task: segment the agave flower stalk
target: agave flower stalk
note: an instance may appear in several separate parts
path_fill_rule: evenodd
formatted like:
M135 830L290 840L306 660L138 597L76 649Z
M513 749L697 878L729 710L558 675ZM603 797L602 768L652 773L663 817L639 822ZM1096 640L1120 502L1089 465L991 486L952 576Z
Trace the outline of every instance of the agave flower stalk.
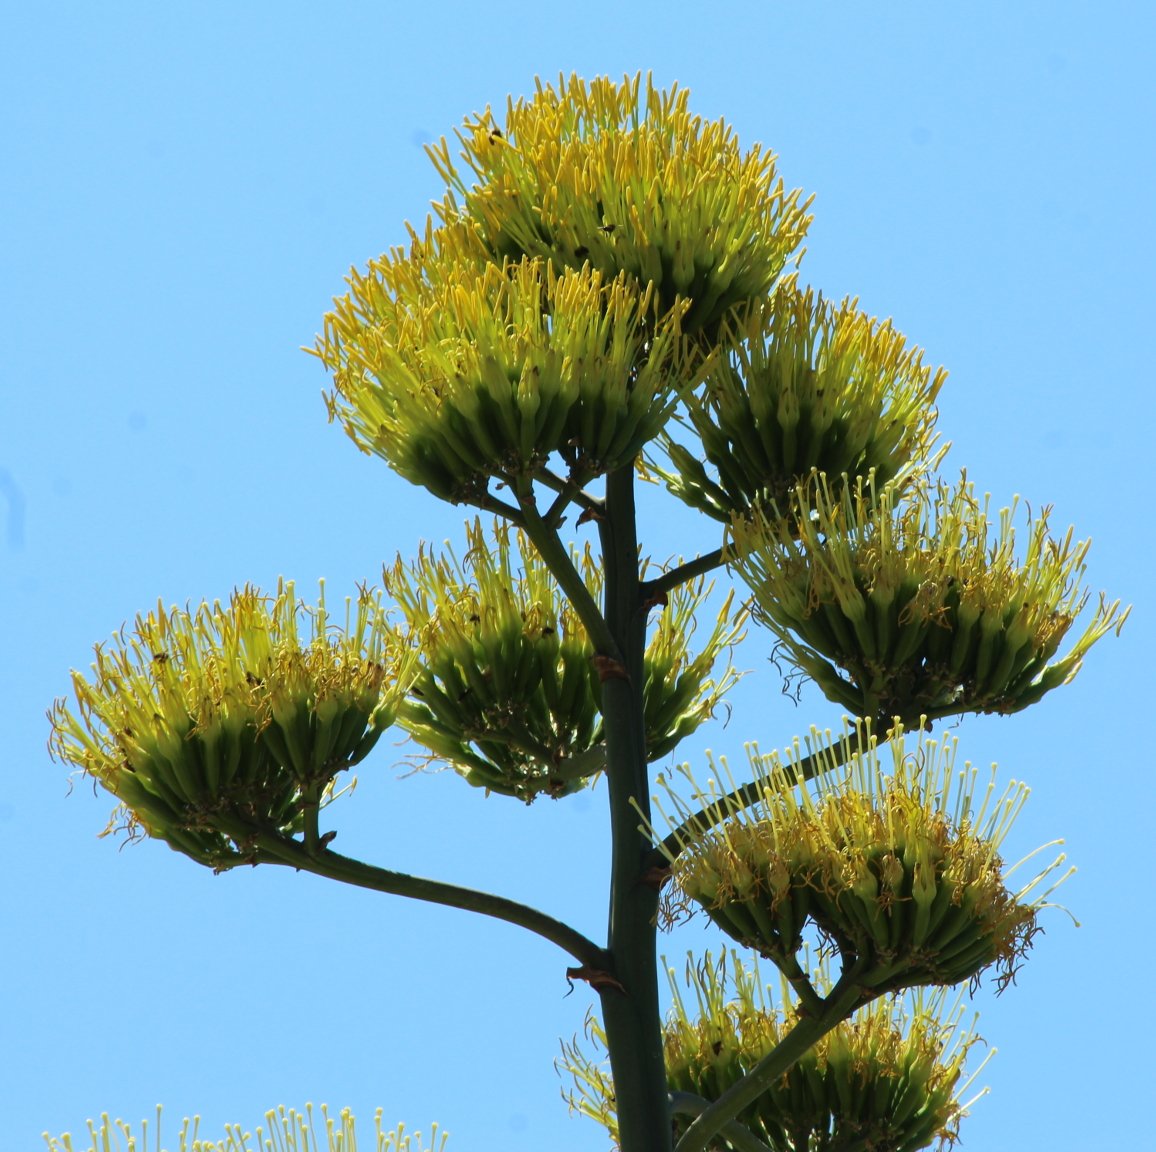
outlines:
M91 677L73 671L75 709L61 699L52 711L52 752L94 778L122 803L110 827L123 818L130 830L157 837L201 862L221 869L254 857L247 838L260 831L292 836L300 832L316 844L318 807L331 796L335 776L363 759L394 720L415 669L415 654L397 629L388 623L378 595L364 588L346 604L344 627L332 624L323 593L316 607L300 602L290 581L270 597L249 586L234 594L227 605L202 603L195 611L162 608L138 618L132 633L120 632L109 647L97 646Z
M660 431L674 409L678 394L694 381L680 327L685 301L660 308L654 288L586 266L559 270L543 258L491 263L479 258L469 227L455 226L413 237L410 251L396 250L349 277L350 291L327 317L315 352L334 374L335 391L329 398L330 411L361 450L381 456L403 477L450 501L492 504L491 479L515 487L544 470L553 454L559 453L575 486L631 460Z
M557 88L539 83L532 99L509 103L503 128L496 126L490 111L467 120L457 134L465 167L459 172L445 140L427 150L450 190L440 211L445 222L474 221L492 260L540 257L558 269L592 267L610 281L625 273L634 283L652 286L661 313L683 300L691 302L682 322L686 333L710 332L731 308L757 298L769 290L800 245L811 219L799 190L786 191L772 154L757 147L745 153L724 121L705 123L690 113L686 91L660 91L637 75L620 82L559 77Z
M489 538L477 520L467 530L469 549L463 562L450 550L438 557L423 548L416 562L407 566L400 558L384 578L421 645L421 666L400 713L400 724L437 759L448 761L474 785L530 801L543 792L557 797L583 787L606 763L600 706L601 686L593 646L572 605L560 593L556 579L525 536L498 522ZM655 624L644 658L644 701L649 759L665 755L709 716L738 675L728 662L716 680L710 677L717 658L740 638L742 618L726 600L700 654L690 653L694 614L710 590L700 579L673 592ZM593 600L602 595L603 576L589 549L571 557Z
M693 433L693 448L664 434L663 446L675 470L661 473L672 491L691 506L725 522L769 502L785 508L797 484L816 470L831 476L863 477L873 470L880 485L925 464L931 452L936 411L932 404L947 374L924 366L920 348L909 348L889 320L881 323L859 311L855 299L836 307L788 277L769 295L725 322L723 342L733 351L716 361L701 390L686 400L686 422Z
M859 754L840 753L846 767L820 775L809 785L776 755L750 754L751 771L764 788L762 802L737 809L729 820L697 838L689 832L672 866L672 889L667 898L667 914L674 916L696 903L730 936L775 961L810 1008L819 1007L809 979L797 960L809 923L843 956L845 969L855 965L862 1003L881 993L921 985L951 985L972 979L994 964L1001 986L1010 980L1036 932L1037 913L1062 878L1054 875L1065 858L1060 854L1025 886L1010 890L999 850L1028 793L1015 781L997 796L993 777L985 790L977 791L978 772L969 765L955 769L956 741L937 742L920 730L912 751L898 723L887 742L894 767L885 775L874 739L859 737ZM718 797L716 784L705 791L695 786L695 801ZM684 800L674 800L682 814L690 809Z
M465 121L460 166L444 140L428 152L449 188L421 231L350 277L313 350L333 376L328 410L358 447L438 497L498 515L492 537L474 523L464 560L427 550L386 574L408 627L393 628L372 593L361 593L342 630L283 586L273 598L246 588L228 604L149 614L98 652L92 675L74 674L75 703L54 709L52 748L118 797L122 821L217 869L259 861L500 919L555 943L577 962L566 974L597 991L610 1073L583 1074L625 1152L707 1152L826 1152L917 1148L953 1137L968 1034L930 1023L943 1001L929 994L902 1020L884 994L969 980L993 965L1005 981L1029 944L1060 860L1015 890L998 852L1026 791L978 789L976 773L921 731L909 755L902 725L968 711L1016 712L1074 675L1087 648L1127 615L1105 601L1067 655L1056 656L1087 597L1080 589L1086 545L1048 537L1045 515L1029 523L1026 556L1017 560L1009 510L995 531L969 487L930 489L936 395L942 381L890 326L798 287L792 268L811 217L799 191L786 192L771 152L741 149L728 126L691 116L686 93L634 79L539 83L533 97ZM604 772L610 843L606 936L597 943L563 921L507 898L340 856L318 820L338 781L393 722L476 785L522 798L570 792ZM709 591L703 579L725 562L754 588L753 609L827 694L862 719L854 731L781 759L752 754L753 782L696 787L661 838L653 832L650 764L706 719L736 675L729 662L714 671L746 619L728 597L713 629L692 649L693 622ZM737 974L732 998L712 965L693 971L697 1020L680 1001L664 1032L656 960L662 883L669 878L666 915L700 907L735 939L774 960L791 991L778 1011L757 998L758 977ZM646 575L633 485L665 443L669 485L692 507L728 525L719 549ZM263 1149L291 1152L307 1128L281 1112L254 1138ZM573 549L559 533L572 506L596 529L599 552ZM833 985L802 946L806 931L843 965ZM227 1143L186 1152L247 1152L252 1137L235 1128ZM872 733L889 726L893 769L884 774ZM344 1119L326 1128L331 1144L354 1150ZM411 1152L401 1130L382 1141L378 1152ZM118 1132L106 1123L89 1134L105 1147Z
M1000 513L998 530L991 527L986 499L981 505L965 477L958 488L922 486L903 494L868 477L837 485L818 473L797 487L788 510L761 511L732 520L732 563L754 591L754 615L780 638L789 656L833 700L860 716L883 722L896 715L909 722L969 712L1014 713L1075 676L1089 647L1109 631L1119 632L1128 613L1102 597L1089 623L1066 655L1051 661L1088 599L1081 585L1089 541L1075 543L1071 529L1058 541L1048 534L1048 510L1029 521L1024 559L1016 557L1015 502Z
M979 1037L964 1024L961 999L949 1005L945 990L917 991L902 998L881 998L830 1029L795 1064L771 1080L720 1134L730 1148L757 1147L777 1152L805 1152L812 1149L884 1149L899 1152L952 1145L969 1102L962 1099L979 1070L964 1078L965 1064ZM708 952L700 962L689 961L681 984L673 968L667 970L674 1002L663 1029L675 1138L682 1136L691 1123L685 1116L703 1113L775 1053L796 1028L805 1013L784 979L777 1007L755 964L748 966L734 953L715 962ZM574 1043L563 1045L562 1065L573 1075L575 1086L569 1096L572 1108L598 1121L616 1137L616 1110L608 1070ZM592 1019L586 1030L596 1052L605 1048L605 1036ZM724 1147L716 1137L710 1147Z

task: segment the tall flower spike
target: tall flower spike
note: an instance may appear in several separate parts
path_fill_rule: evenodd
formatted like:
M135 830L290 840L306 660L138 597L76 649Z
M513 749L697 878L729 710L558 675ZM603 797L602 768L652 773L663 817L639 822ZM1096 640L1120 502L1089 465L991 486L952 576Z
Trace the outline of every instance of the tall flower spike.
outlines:
M1118 634L1129 612L1102 598L1088 625L1067 654L1049 664L1088 599L1080 583L1089 542L1075 543L1071 529L1058 542L1048 535L1048 510L1028 522L1027 548L1022 561L1015 556L1015 504L1001 512L998 530L991 529L986 500L981 506L965 476L957 489L920 487L905 494L860 477L851 486L817 474L797 486L789 504L732 520L732 563L754 591L754 615L779 637L792 660L818 683L828 697L858 715L883 723L895 714L909 722L970 712L1013 713L1037 701L1048 691L1073 679L1091 645L1113 628Z
M1015 781L998 797L993 779L977 797L977 771L970 766L955 770L956 741L937 742L921 732L911 753L898 723L887 744L894 767L885 775L874 743L860 728L857 756L844 747L845 770L835 770L830 743L818 749L832 766L810 785L801 782L797 747L785 767L777 755L749 757L763 798L700 836L687 831L672 864L672 888L667 897L667 915L677 915L688 900L700 905L725 933L773 960L803 990L807 984L797 959L807 924L812 922L843 958L845 968L857 964L863 1003L882 993L921 985L949 985L969 980L995 964L1001 985L1010 980L1036 932L1036 914L1059 880L1052 875L1065 858L1061 855L1018 891L1008 888L999 849L1028 792ZM713 781L705 793L695 785L694 802L714 803L719 796ZM682 814L689 808L661 781Z
M969 1103L962 1100L979 1070L964 1079L964 1065L978 1037L962 1024L963 1008L958 999L950 1006L943 990L878 1000L829 1032L736 1119L770 1149L874 1149L899 1152L952 1145ZM714 962L708 953L701 962L687 962L684 990L673 969L668 969L674 1004L663 1030L669 1091L714 1102L773 1050L800 1016L788 983L782 982L779 1007L774 1004L755 964L747 968L735 953ZM563 1046L562 1064L576 1079L570 1105L600 1122L616 1137L617 1127L609 1069L583 1052L576 1042ZM595 1050L605 1051L605 1038L598 1024L591 1022L587 1030ZM692 1117L674 1115L676 1139Z
M835 478L844 473L853 480L874 470L877 484L890 481L926 461L931 451L936 413L933 402L947 374L942 368L933 374L923 363L921 350L908 347L889 321L879 322L858 311L856 300L846 300L837 308L808 289L799 289L792 276L725 326L724 343L733 350L728 357L716 362L702 389L686 400L686 423L700 443L691 448L664 434L663 446L676 471L663 474L670 489L688 504L724 522L755 507L786 506L798 482L817 470Z
M423 240L414 235L409 253L400 249L370 264L366 274L351 273L349 295L336 301L315 351L334 376L335 392L327 398L331 412L362 451L381 456L402 476L449 501L483 504L492 478L518 488L558 453L578 484L631 461L667 422L680 393L699 379L688 365L680 324L683 302L659 309L653 289L588 267L559 271L540 258L493 264L479 257L470 228L453 225L435 232L430 226Z
M603 766L599 679L592 663L593 649L578 619L527 538L498 522L490 540L477 520L467 528L469 551L462 562L450 551L439 557L423 549L416 562L407 566L400 558L384 578L421 645L421 667L399 721L431 754L431 760L446 759L474 785L530 801L542 792L558 797L583 787ZM699 654L690 654L693 614L710 590L700 579L675 590L656 623L645 656L644 706L650 758L661 757L711 715L720 697L738 676L728 663L718 680L710 679L714 663L739 637L741 616L733 620L729 598ZM600 596L603 576L588 551L573 558L593 595Z
M290 836L303 829L307 811L326 799L337 773L358 763L393 722L413 674L415 655L386 620L377 595L364 588L346 607L344 627L333 626L323 595L315 608L298 601L291 581L269 598L250 586L234 594L227 605L204 603L194 612L173 608L138 616L132 634L118 633L110 647L98 646L91 679L74 670L75 712L61 699L51 712L53 753L91 776L122 802L110 829L122 815L130 832L140 829L205 864L224 868L251 858L245 838L256 830Z
M691 302L683 323L687 333L709 332L733 306L758 298L769 290L800 245L811 219L798 190L787 192L776 171L774 155L756 147L745 153L724 121L706 123L689 113L687 92L674 87L664 93L637 75L620 82L559 77L557 88L539 83L533 99L509 102L503 131L489 113L467 120L458 135L467 172L458 172L445 139L427 150L451 190L440 212L446 221L475 221L493 260L543 257L558 269L591 266L610 280L625 272L637 284L654 286L660 311L671 310L680 299Z

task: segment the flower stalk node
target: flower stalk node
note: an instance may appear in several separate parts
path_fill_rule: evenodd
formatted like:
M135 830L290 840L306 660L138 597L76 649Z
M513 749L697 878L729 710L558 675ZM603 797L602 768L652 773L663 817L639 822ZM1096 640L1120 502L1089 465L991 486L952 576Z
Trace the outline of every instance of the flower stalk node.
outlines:
M590 658L601 683L613 680L629 681L630 677L624 663L608 656L596 653Z
M610 972L587 965L566 968L566 976L572 987L574 980L580 980L586 982L601 995L609 989L625 995L627 990L618 979Z

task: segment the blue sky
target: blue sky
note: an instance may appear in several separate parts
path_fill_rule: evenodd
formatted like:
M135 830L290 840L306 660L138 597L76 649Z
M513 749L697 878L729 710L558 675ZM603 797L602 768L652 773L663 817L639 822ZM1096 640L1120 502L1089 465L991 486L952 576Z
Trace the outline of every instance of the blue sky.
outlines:
M855 295L951 370L938 421L950 460L1000 505L1017 493L1094 540L1087 582L1137 606L1122 638L1100 642L1077 681L1018 718L964 722L960 754L1034 788L1014 841L1022 850L1061 835L1080 870L1061 895L1083 927L1055 912L1014 989L977 995L982 1032L999 1051L982 1078L993 1089L964 1124L966 1148L1067 1151L1137 1145L1152 1086L1152 1001L1139 981L1154 942L1150 911L1153 791L1146 738L1153 643L1150 510L1154 416L1147 362L1153 265L1152 18L1141 3L917 5L721 3L711 10L591 1L572 8L345 3L9 5L1 21L0 84L4 148L0 200L0 578L5 616L0 695L7 734L0 821L3 1004L0 1148L20 1152L95 1115L202 1114L206 1132L306 1099L451 1131L450 1152L601 1149L604 1137L559 1100L558 1041L581 1030L589 995L566 990L566 956L508 926L263 868L215 877L157 843L125 847L97 838L111 805L47 758L45 712L97 642L152 605L226 596L236 583L325 579L333 597L424 540L460 539L463 514L410 487L325 424L322 369L304 354L346 272L399 241L440 189L421 145L543 75L643 72L691 88L693 109L778 152L786 181L817 194L803 277L831 296ZM566 916L592 936L604 925L604 791L531 807L482 795L449 774L402 778L403 750L383 740L337 820L341 850L386 865L501 892ZM687 742L685 756L779 746L839 712L810 690L797 708L780 695L767 636L753 635L739 657L754 672L734 694L734 717ZM642 533L657 556L698 546L700 529L681 506L655 496ZM697 925L665 942L673 962L713 939Z

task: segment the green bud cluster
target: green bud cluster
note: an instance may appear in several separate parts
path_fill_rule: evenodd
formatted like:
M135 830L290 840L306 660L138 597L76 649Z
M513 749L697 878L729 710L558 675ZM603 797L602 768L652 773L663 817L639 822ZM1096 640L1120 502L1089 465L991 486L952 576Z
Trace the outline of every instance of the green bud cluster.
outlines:
M1121 629L1128 612L1102 598L1090 622L1066 656L1050 663L1089 596L1080 586L1089 542L1075 543L1071 529L1059 542L1048 535L1048 511L1029 521L1027 549L1022 561L1015 556L1014 504L1001 512L997 532L989 524L987 501L980 505L965 477L959 488L919 486L905 493L876 484L874 476L836 485L817 473L796 487L787 509L761 509L732 521L732 564L753 589L755 617L778 635L790 657L830 698L859 716L884 721L897 714L907 722L969 712L1014 713L1075 676L1089 647L1107 632Z
M687 91L660 91L637 75L620 82L559 77L557 88L539 83L533 98L508 104L504 128L498 128L489 110L466 121L457 134L467 172L457 171L446 140L427 150L450 189L439 213L447 223L467 218L477 224L484 245L493 260L541 257L559 269L590 266L611 281L624 272L635 284L652 286L661 313L690 300L683 324L686 333L710 332L731 308L757 298L770 289L802 241L811 218L798 190L785 191L772 154L757 147L745 153L724 121L706 123L689 113Z
M810 786L803 781L794 754L785 767L776 755L749 757L761 800L745 808L736 807L722 824L695 837L686 830L682 849L674 860L666 911L673 917L693 901L730 937L770 958L788 975L799 975L798 956L807 926L811 923L856 971L862 1003L883 992L921 985L951 985L972 979L995 964L1001 984L1010 979L1036 932L1036 915L1050 891L1032 895L1065 858L1061 855L1019 891L1009 890L999 849L1028 792L1015 782L997 799L992 781L976 808L976 771L969 766L955 770L956 741L940 744L920 731L915 749L910 751L898 721L888 741L894 768L884 775L873 738L858 741L864 751L852 756L848 744L837 757L830 741L819 747L828 767ZM695 786L696 800L715 801L708 793ZM665 786L682 813L691 810Z
M498 521L489 539L477 521L467 528L469 550L463 562L450 551L438 557L423 548L416 562L407 566L400 558L384 578L421 647L420 667L398 721L436 759L447 760L474 785L529 801L544 792L557 798L583 787L604 765L599 678L593 662L594 647L543 561L524 536ZM650 758L663 756L707 718L737 675L729 664L717 681L710 678L716 658L740 638L729 598L699 655L689 653L693 614L710 590L699 580L676 589L655 625L645 656L644 706ZM573 558L593 596L601 596L602 574L588 551Z
M963 1079L964 1066L978 1036L961 1026L962 1005L947 1008L942 990L926 995L921 990L902 998L881 998L833 1028L735 1119L774 1152L810 1149L839 1152L870 1148L879 1152L913 1152L931 1146L951 1146L967 1106L959 1098L975 1078ZM783 980L779 1008L761 982L757 966L746 967L736 954L715 963L708 952L701 962L688 961L684 982L695 1003L690 1007L673 969L668 970L674 1005L663 1029L667 1082L672 1093L687 1093L709 1102L717 1100L777 1047L801 1016L787 982ZM571 1106L602 1123L615 1136L617 1127L609 1070L572 1043L565 1045L562 1063L574 1077ZM591 1020L587 1032L596 1050L605 1050L604 1032ZM675 1139L690 1122L686 1116L674 1115ZM711 1148L731 1147L721 1138Z
M929 456L936 413L933 402L947 374L923 366L921 350L908 347L889 321L881 323L858 311L856 300L846 300L837 308L788 277L769 295L725 323L723 341L732 353L716 361L701 390L685 400L686 421L698 438L693 449L664 434L663 445L675 471L662 472L671 491L693 507L725 522L756 507L787 506L797 484L816 470L831 476L865 476L873 469L877 483L889 482Z
M269 598L250 586L234 594L227 605L202 603L196 611L162 608L137 619L132 633L120 632L109 647L97 646L91 679L74 670L75 711L60 699L51 713L53 753L92 777L122 802L110 824L157 837L204 864L225 868L248 858L245 838L257 830L291 836L302 829L306 809L327 799L335 776L364 758L394 719L412 674L414 655L386 619L377 595L363 588L354 602L347 601L344 628L331 624L323 593L316 608L297 601L293 583L285 583Z

